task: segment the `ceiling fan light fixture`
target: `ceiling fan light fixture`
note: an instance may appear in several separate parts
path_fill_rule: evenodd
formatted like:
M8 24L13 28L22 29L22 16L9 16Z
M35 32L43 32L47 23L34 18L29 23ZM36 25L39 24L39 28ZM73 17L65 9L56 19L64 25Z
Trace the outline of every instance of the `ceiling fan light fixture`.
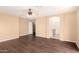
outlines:
M29 9L28 14L29 16L33 14L32 13L31 9Z
M28 9L27 19L30 21L35 21L35 18L32 14L32 9Z

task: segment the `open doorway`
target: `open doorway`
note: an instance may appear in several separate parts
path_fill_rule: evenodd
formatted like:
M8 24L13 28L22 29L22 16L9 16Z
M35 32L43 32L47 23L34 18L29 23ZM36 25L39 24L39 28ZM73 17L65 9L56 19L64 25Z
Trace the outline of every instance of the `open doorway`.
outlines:
M35 22L33 22L29 21L28 26L28 34L30 34L34 36L35 38L36 35L36 31L35 30L36 26L35 28Z
M28 34L32 34L33 30L32 32L33 27L32 26L32 22L29 21L28 24Z
M52 38L56 39L60 39L60 18L58 16L54 16L54 17L49 18L49 37Z

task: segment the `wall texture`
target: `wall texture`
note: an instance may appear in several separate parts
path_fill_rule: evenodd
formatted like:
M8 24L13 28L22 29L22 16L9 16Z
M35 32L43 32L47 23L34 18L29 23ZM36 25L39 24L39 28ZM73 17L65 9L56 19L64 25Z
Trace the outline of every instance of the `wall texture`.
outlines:
M76 12L77 16L76 14L77 19L76 26L77 24L77 29L76 30L77 36L76 43L79 49L79 7Z
M0 13L0 42L3 41L9 40L12 39L20 37L19 36L19 30L18 25L19 27L19 21L18 17L13 16L2 13Z
M67 13L60 15L60 23L61 21L60 26L60 39L65 41L69 41L73 42L76 41L76 12L69 12L71 13Z
M27 35L28 33L28 21L26 19L20 18L19 19L19 36Z
M45 17L39 17L41 18L37 18L36 21L36 35L42 37L47 37L47 18Z
M13 39L18 38L19 38L19 36L27 35L28 29L28 22L24 19L14 16L9 15L4 13L0 13L0 42Z

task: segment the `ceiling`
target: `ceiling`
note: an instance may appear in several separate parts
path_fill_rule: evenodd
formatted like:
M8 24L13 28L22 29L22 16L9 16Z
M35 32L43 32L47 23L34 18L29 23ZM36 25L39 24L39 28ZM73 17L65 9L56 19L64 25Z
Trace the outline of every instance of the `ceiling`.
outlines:
M78 8L75 6L0 6L0 12L9 13L7 14L18 16L24 16L25 17L27 13L29 8L32 9L33 15L37 17L38 16L49 16L58 14L67 12L76 10Z

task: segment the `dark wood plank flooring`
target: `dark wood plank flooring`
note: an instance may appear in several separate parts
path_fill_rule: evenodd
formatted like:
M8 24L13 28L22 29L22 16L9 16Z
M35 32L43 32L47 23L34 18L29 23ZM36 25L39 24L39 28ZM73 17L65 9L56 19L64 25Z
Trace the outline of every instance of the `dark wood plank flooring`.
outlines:
M26 36L21 37L18 39L16 39L3 42L0 43L0 53L78 53L79 52L75 43L68 42L64 41L64 42L59 40L53 39L49 39L38 37L34 38L32 35L28 35Z

